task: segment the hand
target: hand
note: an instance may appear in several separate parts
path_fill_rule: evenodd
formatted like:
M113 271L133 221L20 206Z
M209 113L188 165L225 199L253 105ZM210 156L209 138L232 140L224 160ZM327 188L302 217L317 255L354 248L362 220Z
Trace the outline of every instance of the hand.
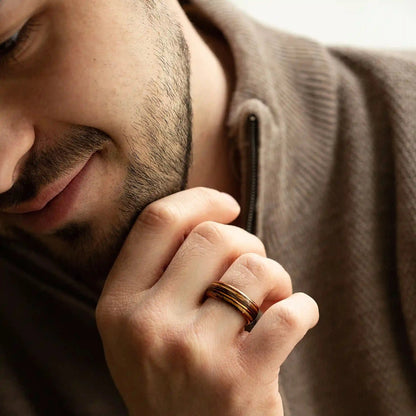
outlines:
M129 235L109 275L97 307L97 323L102 339L108 365L115 383L132 415L193 415L203 416L284 415L278 388L279 368L296 344L318 320L318 307L309 296L300 293L292 294L290 277L278 263L266 257L264 246L258 238L237 227L227 225L239 215L239 205L228 195L205 188L195 188L171 195L149 205L139 217ZM203 298L209 284L218 280L230 284L244 292L261 307L263 315L250 333L243 330L245 323L242 315L228 304L217 299Z

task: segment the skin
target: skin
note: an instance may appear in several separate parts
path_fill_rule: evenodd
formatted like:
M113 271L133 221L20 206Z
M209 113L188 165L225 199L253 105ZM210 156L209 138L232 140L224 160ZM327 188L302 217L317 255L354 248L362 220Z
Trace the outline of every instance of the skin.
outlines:
M0 4L0 42L8 41L30 18L34 27L13 60L0 62L0 234L32 246L57 260L76 277L99 291L106 280L97 308L97 320L110 372L131 414L152 415L166 414L191 415L284 414L278 390L278 369L293 347L318 320L317 304L305 294L292 294L290 278L281 266L267 257L262 242L235 225L240 210L237 201L219 190L238 197L238 183L230 172L225 122L233 84L233 66L225 44L195 29L176 0L153 1L3 0ZM33 225L27 215L8 212L87 159L95 154L75 205L65 223L47 231ZM264 314L251 333L244 332L244 318L221 301L203 298L206 287L217 280L234 284L260 305Z
M135 218L148 203L184 188L188 178L190 187L202 185L224 190L236 195L237 184L231 181L227 165L228 157L223 128L228 101L230 79L225 68L188 21L179 5L172 1L154 8L143 7L141 2L114 1L103 5L99 2L28 0L19 0L20 4L4 0L0 10L2 20L12 22L2 30L4 40L19 29L28 18L34 17L34 28L29 39L11 63L2 66L0 93L2 97L4 125L2 134L0 164L0 206L6 207L8 201L21 202L31 196L30 191L50 182L67 168L79 160L66 158L61 164L55 164L54 172L38 170L75 141L89 143L92 128L107 141L100 146L95 168L84 190L84 196L66 224L56 229L45 232L34 230L17 216L2 215L3 232L42 247L47 254L55 257L81 279L100 288ZM188 172L189 144L191 134L193 138L193 165ZM189 78L187 66L198 66L198 77ZM79 157L87 157L92 153L77 146ZM20 186L24 178L32 178L32 187ZM192 125L190 121L190 106L194 107ZM186 41L192 53L179 44ZM78 260L75 270L72 261L75 255ZM76 137L72 132L85 130ZM116 48L118 59L113 59Z
M22 235L41 244L48 253L54 254L66 264L75 255L80 260L77 272L83 276L105 277L136 215L150 202L163 196L182 189L186 183L191 131L190 110L191 103L187 70L189 57L180 42L185 42L179 27L175 27L167 13L159 18L161 24L170 28L165 34L166 38L159 39L157 27L153 30L153 11L122 1L104 6L99 2L55 2L21 0L21 7L12 7L10 1L3 3L5 17L14 17L15 24L11 26L11 33L33 14L34 27L30 38L11 64L3 65L2 95L6 104L6 126L2 142L3 152L1 189L6 192L1 197L4 203L10 201L22 202L32 196L24 179L31 178L34 190L52 181L69 166L76 164L81 157L88 157L92 153L80 145L89 142L92 128L102 137L97 146L98 154L82 198L67 223L54 230L43 231L33 230L16 215L3 215L2 219L8 233ZM39 170L54 156L70 146L78 151L78 159L51 162L55 172ZM182 58L164 58L166 48L170 48ZM114 47L121 59L114 60ZM164 84L173 90L173 98L169 97L170 92ZM90 258L106 260L91 263ZM142 29L133 31L132 26Z

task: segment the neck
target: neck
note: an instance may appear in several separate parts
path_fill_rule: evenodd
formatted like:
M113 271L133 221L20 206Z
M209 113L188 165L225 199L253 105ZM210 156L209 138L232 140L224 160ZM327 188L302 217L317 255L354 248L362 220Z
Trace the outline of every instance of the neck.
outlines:
M191 92L193 104L193 161L189 175L188 187L203 186L213 188L230 194L239 200L239 184L232 161L232 150L227 135L226 124L232 91L234 86L234 70L231 54L224 40L208 33L203 31L196 31L192 25L188 39L191 55L191 66L192 70L191 83Z

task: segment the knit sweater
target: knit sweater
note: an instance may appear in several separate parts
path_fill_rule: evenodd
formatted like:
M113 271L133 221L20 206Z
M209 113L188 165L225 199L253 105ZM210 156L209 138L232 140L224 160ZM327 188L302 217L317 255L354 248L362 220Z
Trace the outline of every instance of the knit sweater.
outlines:
M237 73L237 84L229 121L230 131L239 137L242 155L246 146L243 126L248 115L254 113L259 121L259 153L257 215L257 233L264 242L269 256L280 262L291 273L295 291L305 291L317 300L320 308L320 322L297 347L282 368L280 383L285 401L286 416L395 416L416 415L416 53L359 50L347 48L326 48L315 42L264 27L236 11L234 7L222 0L194 0L221 31L231 46ZM243 176L248 167L243 165Z
M286 416L416 415L416 215L416 162L416 90L416 54L324 47L312 41L261 26L223 0L192 0L202 13L224 36L233 53L237 81L228 121L230 139L237 141L240 153L243 201L252 201L248 194L255 189L255 229L266 245L268 255L281 263L291 274L295 289L307 292L318 301L321 315L320 322L296 348L282 367L280 380ZM108 374L94 320L94 306L98 295L58 270L50 261L0 241L0 324L2 332L0 344L0 415L122 415L125 410ZM246 126L249 115L255 115L258 125L258 159L255 188L248 190L250 172Z

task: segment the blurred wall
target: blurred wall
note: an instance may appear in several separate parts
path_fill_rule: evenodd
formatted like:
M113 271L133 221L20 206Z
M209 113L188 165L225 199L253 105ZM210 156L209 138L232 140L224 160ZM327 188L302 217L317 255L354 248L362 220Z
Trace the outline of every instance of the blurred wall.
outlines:
M231 0L236 5L258 19L283 30L306 35L327 44L345 44L369 47L384 48L409 48L416 49L416 0Z

